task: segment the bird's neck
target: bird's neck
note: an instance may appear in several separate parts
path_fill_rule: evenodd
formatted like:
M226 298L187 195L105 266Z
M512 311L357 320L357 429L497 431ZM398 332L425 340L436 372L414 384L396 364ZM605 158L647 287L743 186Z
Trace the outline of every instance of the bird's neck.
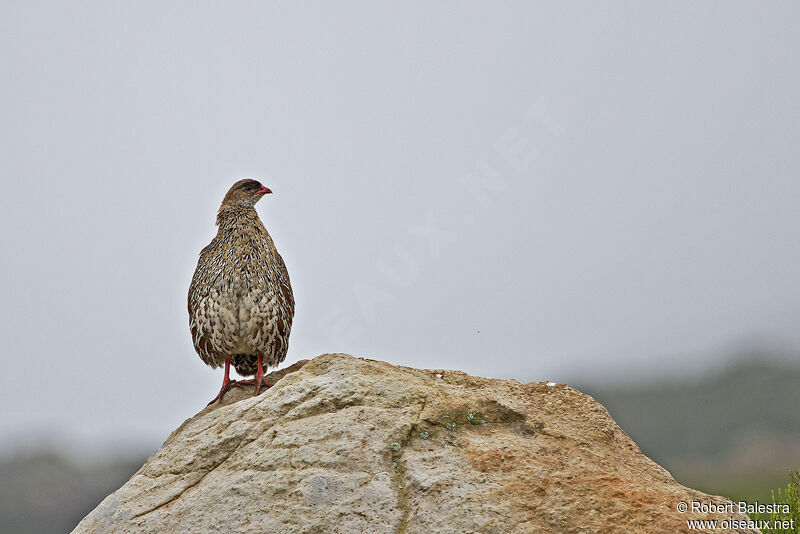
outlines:
M232 206L227 206L223 204L218 211L216 223L221 230L237 227L243 224L251 224L256 221L260 221L254 207Z

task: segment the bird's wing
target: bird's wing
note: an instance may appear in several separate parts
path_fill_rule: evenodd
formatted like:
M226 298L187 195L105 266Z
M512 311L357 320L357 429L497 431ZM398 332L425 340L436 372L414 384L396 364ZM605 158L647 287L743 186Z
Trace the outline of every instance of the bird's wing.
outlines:
M280 285L282 296L287 303L288 303L291 310L290 315L294 315L294 307L295 303L292 290L288 272L284 261L281 255L276 251L275 255L281 276Z
M217 364L215 356L216 351L211 339L213 330L210 324L210 312L207 301L211 286L213 273L213 265L217 247L216 238L201 251L199 260L190 285L188 296L188 305L189 321L194 347L204 362L215 367Z

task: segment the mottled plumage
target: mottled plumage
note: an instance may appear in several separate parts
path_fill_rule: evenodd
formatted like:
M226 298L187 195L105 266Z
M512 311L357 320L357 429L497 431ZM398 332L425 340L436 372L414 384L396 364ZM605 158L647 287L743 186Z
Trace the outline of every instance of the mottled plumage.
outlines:
M226 364L226 376L221 395L226 390L228 360L240 375L256 375L260 382L258 355L263 355L263 366L276 366L285 359L294 311L294 299L286 267L269 234L261 222L254 208L255 203L266 193L270 191L254 180L241 180L232 186L223 201L217 216L218 233L207 247L203 249L189 289L188 302L191 333L195 348L203 361L213 368Z

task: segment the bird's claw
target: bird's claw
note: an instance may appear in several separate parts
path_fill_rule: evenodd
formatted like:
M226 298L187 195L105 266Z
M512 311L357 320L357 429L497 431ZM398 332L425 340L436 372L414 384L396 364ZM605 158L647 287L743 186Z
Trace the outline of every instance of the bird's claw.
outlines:
M255 379L250 379L246 380L231 380L223 386L217 396L206 405L209 406L217 401L221 402L226 392L235 387L243 388L250 385L255 385L256 383ZM263 389L259 388L254 392L254 397L273 386L275 384L269 383L266 379L262 379L261 382Z
M234 387L244 387L245 381L229 380L228 382L224 383L217 396L206 405L209 406L217 401L221 402L226 392L227 392Z
M265 379L262 378L261 385L264 389L257 387L253 395L256 396L267 389L273 386L275 384L270 383ZM247 380L239 381L239 384L244 385L256 385L256 379L249 379Z

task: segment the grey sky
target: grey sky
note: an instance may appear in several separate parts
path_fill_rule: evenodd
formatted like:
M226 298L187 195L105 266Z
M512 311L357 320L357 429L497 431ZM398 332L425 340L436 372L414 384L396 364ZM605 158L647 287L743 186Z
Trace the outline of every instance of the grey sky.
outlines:
M44 428L88 439L160 439L214 396L222 378L194 354L187 326L186 293L199 251L213 237L215 211L228 187L240 177L258 178L276 193L257 207L290 270L298 306L287 363L333 350L419 367L458 368L479 375L543 380L692 366L695 357L755 338L800 345L800 239L798 7L797 3L382 3L208 2L204 3L3 3L0 9L2 232L4 379L0 433L8 437Z

